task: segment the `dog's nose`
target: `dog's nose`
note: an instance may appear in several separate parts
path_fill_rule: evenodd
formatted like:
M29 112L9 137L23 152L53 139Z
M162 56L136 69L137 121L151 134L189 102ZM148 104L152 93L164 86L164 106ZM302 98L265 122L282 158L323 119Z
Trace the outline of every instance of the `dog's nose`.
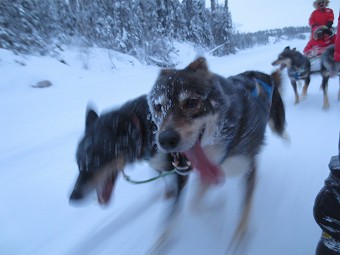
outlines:
M84 198L84 193L79 189L74 189L71 194L70 196L70 200L73 201L80 200Z
M178 144L180 140L180 136L175 130L171 129L167 129L159 134L158 141L161 147L165 150L170 150L175 148Z

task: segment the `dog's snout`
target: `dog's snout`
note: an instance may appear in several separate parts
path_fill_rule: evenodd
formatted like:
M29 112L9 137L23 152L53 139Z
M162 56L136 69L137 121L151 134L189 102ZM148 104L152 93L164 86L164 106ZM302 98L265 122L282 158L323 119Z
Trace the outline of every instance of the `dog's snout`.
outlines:
M171 129L166 129L168 130L163 131L159 134L158 141L161 147L165 150L170 150L175 148L178 144L180 140L180 135L175 130Z
M83 192L79 189L74 189L71 194L70 197L70 201L75 201L83 199L85 197Z

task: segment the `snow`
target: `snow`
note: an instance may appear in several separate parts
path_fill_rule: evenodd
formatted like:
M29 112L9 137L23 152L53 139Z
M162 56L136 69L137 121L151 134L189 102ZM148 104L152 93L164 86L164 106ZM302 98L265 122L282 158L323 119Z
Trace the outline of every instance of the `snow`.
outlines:
M160 180L142 185L130 184L120 177L111 203L105 207L100 207L93 196L85 204L77 206L69 204L68 199L77 175L77 166L75 160L75 150L84 128L86 106L90 101L101 113L149 91L159 73L159 68L141 65L136 59L114 52L97 49L90 50L65 48L57 58L15 55L0 48L0 114L2 118L0 137L0 199L2 203L0 211L0 254L59 254L91 254L145 255L152 246L162 229L169 202L164 200L164 182ZM241 254L248 255L290 255L313 254L321 232L313 218L313 202L329 172L328 165L331 156L337 154L340 123L340 104L337 100L338 79L330 79L329 86L330 110L322 110L321 76L313 75L307 98L298 105L294 105L293 91L284 72L284 91L283 98L285 102L290 144L272 134L268 127L266 144L259 158L259 172L254 203L249 226L250 233ZM216 187L205 196L197 207L193 207L198 183L197 174L193 172L184 193L183 205L172 227L172 231L161 254L215 254L225 254L238 218L242 190L240 177L227 179L225 185ZM307 42L302 40L281 42L238 52L234 55L219 58L206 55L209 67L213 72L226 76L252 69L269 73L274 69L270 64L284 47L289 45L301 51ZM155 172L144 162L127 168L127 172L133 179L143 179L154 176ZM179 68L184 67L197 57L197 52L188 45L182 45L178 55ZM52 81L52 86L45 88L32 88L36 83L43 80ZM60 63L61 58L68 64Z

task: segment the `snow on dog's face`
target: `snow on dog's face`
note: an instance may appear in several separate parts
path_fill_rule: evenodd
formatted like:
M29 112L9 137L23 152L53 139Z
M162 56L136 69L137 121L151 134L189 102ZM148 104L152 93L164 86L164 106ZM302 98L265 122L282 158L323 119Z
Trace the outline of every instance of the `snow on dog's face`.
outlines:
M149 105L152 115L152 117L158 128L157 139L159 148L167 152L182 152L187 150L194 146L197 141L203 134L214 112L214 106L209 97L212 88L209 71L208 71L205 59L199 58L183 70L162 70L148 98Z
M156 139L159 148L166 152L172 152L183 153L192 163L197 168L209 168L212 164L206 160L198 160L206 157L202 148L213 143L216 126L216 108L218 104L211 95L216 93L212 78L214 76L208 70L205 58L199 58L183 70L162 70L154 86L148 96L148 101L153 120L156 124L158 128Z

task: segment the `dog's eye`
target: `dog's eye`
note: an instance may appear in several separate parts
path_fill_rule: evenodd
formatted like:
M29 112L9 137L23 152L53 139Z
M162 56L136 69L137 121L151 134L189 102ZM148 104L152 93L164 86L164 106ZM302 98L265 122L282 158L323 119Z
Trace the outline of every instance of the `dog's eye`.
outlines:
M155 104L154 107L155 112L161 112L161 104Z
M199 101L198 99L187 99L184 104L184 107L188 109L194 108L198 105Z

